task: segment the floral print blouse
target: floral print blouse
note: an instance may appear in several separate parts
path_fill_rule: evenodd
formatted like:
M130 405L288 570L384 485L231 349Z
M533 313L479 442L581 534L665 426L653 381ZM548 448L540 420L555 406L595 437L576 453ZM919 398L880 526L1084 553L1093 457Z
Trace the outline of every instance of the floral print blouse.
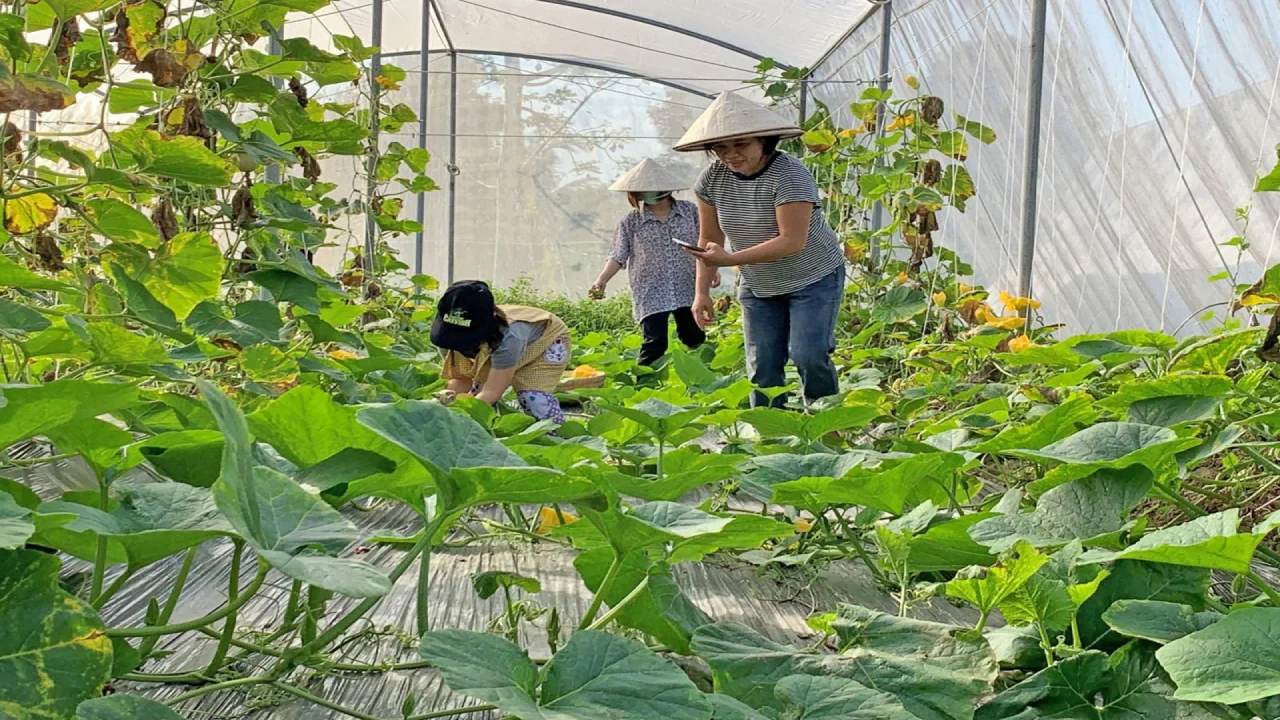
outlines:
M639 321L650 315L691 306L694 298L696 261L672 241L673 237L689 242L697 243L699 234L696 204L686 201L675 201L666 221L661 220L646 206L630 213L618 224L610 257L627 268L631 289L634 318Z

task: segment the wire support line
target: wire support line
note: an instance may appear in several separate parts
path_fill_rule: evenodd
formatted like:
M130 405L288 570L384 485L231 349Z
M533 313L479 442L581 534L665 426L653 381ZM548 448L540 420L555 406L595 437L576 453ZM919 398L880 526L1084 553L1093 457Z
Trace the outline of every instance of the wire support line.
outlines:
M701 58L663 51L638 43L633 43L613 37L591 33L528 16L488 6L473 0L455 0L458 2L544 26L555 28L567 32L597 39L674 58L720 67L727 69L754 73L752 69L743 68Z
M597 74L572 74L529 72L506 72L460 71L455 74L462 76L480 76L503 77L511 76L554 79L597 79L610 75L603 71ZM661 80L695 82L731 82L738 83L744 81L744 76L732 77L701 77L646 75L642 76L622 76L628 80ZM875 79L823 80L811 80L790 81L811 85L822 84L874 84ZM447 70L434 70L408 69L404 71L409 74L449 75L453 73ZM482 53L460 53L463 57L477 58L486 56ZM409 52L385 54L383 58L403 56ZM564 64L574 64L572 60L565 58Z
M958 34L980 16L1001 0L989 0L985 5L946 35L920 53L909 58L891 69L889 73L890 77L895 76L899 70L913 63ZM841 82L833 78L851 63L874 45L878 44L878 40L869 42L860 49L852 54L824 79L811 82L816 85ZM906 18L922 9L934 0L928 2L905 13L894 13L895 25L899 24Z

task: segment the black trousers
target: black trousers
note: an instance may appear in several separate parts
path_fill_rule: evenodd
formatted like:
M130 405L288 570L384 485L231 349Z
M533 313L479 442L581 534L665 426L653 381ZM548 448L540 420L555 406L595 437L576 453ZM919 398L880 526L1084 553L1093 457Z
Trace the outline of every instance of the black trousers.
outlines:
M699 346L706 341L705 332L697 325L690 307L682 307L669 312L658 312L645 317L641 322L643 338L639 358L639 364L651 367L668 351L668 316L674 316L677 335L681 342L691 349Z

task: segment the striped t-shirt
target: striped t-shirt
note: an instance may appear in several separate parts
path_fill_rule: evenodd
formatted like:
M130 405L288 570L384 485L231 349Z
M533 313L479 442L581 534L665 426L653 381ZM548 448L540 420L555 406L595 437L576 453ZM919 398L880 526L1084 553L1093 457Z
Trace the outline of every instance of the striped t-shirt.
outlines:
M714 162L701 174L693 190L699 199L715 207L719 224L733 252L744 250L776 237L779 233L776 210L779 205L798 202L812 203L814 208L804 249L799 253L766 263L744 265L739 268L745 287L758 297L770 297L797 291L827 276L845 261L837 235L827 222L821 210L818 187L813 177L800 160L786 153L777 152L761 172L749 177L736 174L719 161Z

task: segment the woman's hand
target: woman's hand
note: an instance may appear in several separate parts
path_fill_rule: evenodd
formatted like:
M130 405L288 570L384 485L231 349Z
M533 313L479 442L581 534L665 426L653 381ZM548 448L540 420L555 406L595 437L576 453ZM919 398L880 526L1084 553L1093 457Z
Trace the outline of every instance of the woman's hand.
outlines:
M598 280L590 288L588 294L589 299L598 300L605 298L606 283Z
M721 283L721 279L720 275L718 271L712 271L710 287L714 289L720 287Z
M697 251L685 248L685 252L689 254L707 267L713 269L721 267L737 265L738 263L729 252L725 250L723 246L714 243L710 243Z
M694 300L691 310L695 320L699 327L704 329L715 321L716 315L714 304L709 294L699 293Z

